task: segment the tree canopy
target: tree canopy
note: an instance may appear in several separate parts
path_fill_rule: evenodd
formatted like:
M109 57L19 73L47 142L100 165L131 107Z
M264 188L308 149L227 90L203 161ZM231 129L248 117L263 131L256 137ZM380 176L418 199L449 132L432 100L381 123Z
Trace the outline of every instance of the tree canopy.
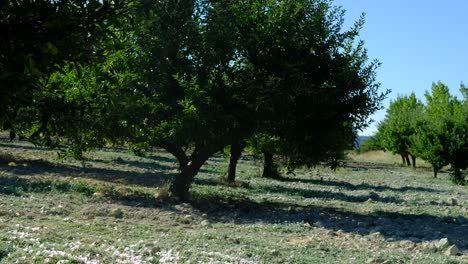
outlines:
M377 135L381 145L388 150L401 155L410 155L414 157L419 157L431 164L435 178L440 169L447 165L451 165L452 171L452 179L456 182L464 182L464 177L461 170L468 168L468 137L466 132L468 128L468 121L467 92L466 88L462 83L460 90L464 98L460 100L450 94L448 87L440 81L432 84L431 90L425 93L426 105L416 98L414 93L409 96L400 97L390 104L386 117L380 125Z
M66 65L85 63L100 55L102 51L96 47L96 43L105 39L109 36L109 27L118 22L118 18L126 12L127 8L123 1L49 1L45 0L33 1L25 1L3 0L0 4L0 30L2 34L0 41L0 121L6 129L15 129L15 118L19 109L35 103L34 93L45 87L51 74L62 69Z
M221 1L161 0L157 1L141 1L133 14L111 28L113 43L103 42L105 59L81 67L57 66L63 71L43 80L46 93L36 93L37 100L44 100L44 105L63 106L61 111L49 111L45 123L40 121L45 111L40 107L21 107L22 117L34 119L23 123L26 129L33 124L45 124L44 131L51 132L48 139L71 144L75 153L102 146L108 141L131 144L135 150L161 146L178 159L180 172L171 184L171 193L183 199L188 199L190 185L201 167L208 158L228 145L246 140L259 132L280 139L282 152L289 160L290 166L313 165L325 160L335 160L346 146L353 144L357 130L366 127L368 116L380 107L380 103L385 95L378 92L379 85L375 80L376 61L369 62L363 42L356 39L364 22L362 18L349 30L343 29L344 10L325 0L280 1L274 0ZM90 44L93 55L100 51ZM77 60L81 56L69 54ZM105 1L99 8L107 6Z
M396 154L401 155L404 163L409 163L408 154L413 158L413 166L415 166L416 151L412 147L411 141L416 132L423 114L423 103L417 99L414 93L409 96L402 96L391 102L387 111L385 119L379 125L378 137L381 144L384 148Z
M444 166L450 164L454 172L454 177L455 181L462 181L463 177L460 171L468 166L468 147L467 126L468 114L466 106L466 100L462 102L451 95L447 86L440 82L433 84L431 91L425 94L427 103L423 123L419 126L417 135L413 137L415 148L419 155L426 160L432 165L435 178L438 172Z

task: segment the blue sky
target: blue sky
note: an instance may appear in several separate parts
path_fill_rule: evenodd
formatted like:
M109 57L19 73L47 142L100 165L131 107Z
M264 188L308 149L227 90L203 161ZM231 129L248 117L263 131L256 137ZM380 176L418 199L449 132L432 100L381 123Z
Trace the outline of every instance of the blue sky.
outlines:
M360 37L365 43L370 59L377 59L383 64L377 71L377 79L381 84L381 90L391 89L392 91L384 102L384 107L388 106L390 101L395 99L399 95L408 95L413 91L419 99L424 99L424 92L430 89L432 83L440 80L449 87L452 94L460 98L459 87L461 82L468 83L468 0L449 0L445 1L421 0L335 0L334 5L340 5L347 11L345 16L347 28L355 22L362 12L366 13L366 22L361 32ZM370 127L360 134L366 135L373 134L376 130L376 121ZM385 117L385 109L373 115L372 119L380 121Z

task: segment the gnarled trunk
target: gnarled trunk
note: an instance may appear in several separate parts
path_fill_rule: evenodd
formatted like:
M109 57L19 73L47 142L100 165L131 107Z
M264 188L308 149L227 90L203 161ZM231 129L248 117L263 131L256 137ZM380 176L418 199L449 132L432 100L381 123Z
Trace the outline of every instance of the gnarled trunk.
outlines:
M240 142L236 142L231 145L230 156L227 174L225 180L229 183L233 183L235 182L236 174L236 170L237 164L242 152L246 145L244 142L238 143Z
M199 171L203 164L207 161L210 156L214 154L214 151L210 151L207 149L203 149L199 150L196 150L191 156L190 160L185 167L181 168L180 173L176 175L170 187L170 191L174 197L176 197L183 201L189 200L190 196L189 192L190 188L195 176Z
M179 164L179 168L181 171L186 167L189 162L189 158L183 149L173 144L169 143L160 143L160 146L173 155L177 160Z
M176 176L170 187L170 191L173 196L178 198L182 201L187 201L190 197L189 190L195 176L204 162L200 163L201 162L190 162L185 168L181 168L180 173L176 175Z
M264 164L263 173L262 177L269 178L278 179L281 178L276 165L274 162L273 155L272 153L268 151L264 151Z

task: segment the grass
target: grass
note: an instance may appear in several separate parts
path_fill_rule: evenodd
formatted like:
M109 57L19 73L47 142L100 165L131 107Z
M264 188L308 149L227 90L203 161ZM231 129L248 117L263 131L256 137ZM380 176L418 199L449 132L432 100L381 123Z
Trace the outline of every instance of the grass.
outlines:
M414 169L399 166L397 157L374 153L373 159L360 155L351 156L346 166L336 171L321 168L308 170L302 169L280 181L259 178L259 162L245 155L238 166L238 184L232 186L220 180L225 171L226 161L222 155L210 159L192 186L192 203L178 204L162 200L157 196L165 191L165 184L176 172L176 162L169 154L158 150L145 157L138 157L121 150L108 150L87 154L84 165L74 160L56 161L53 152L37 148L27 143L16 142L12 143L2 140L0 147L0 263L436 263L467 263L468 256L468 187L450 184L448 173L441 173L440 179L432 179L429 167ZM434 243L445 237L462 252L456 256L444 256L445 249L436 249Z

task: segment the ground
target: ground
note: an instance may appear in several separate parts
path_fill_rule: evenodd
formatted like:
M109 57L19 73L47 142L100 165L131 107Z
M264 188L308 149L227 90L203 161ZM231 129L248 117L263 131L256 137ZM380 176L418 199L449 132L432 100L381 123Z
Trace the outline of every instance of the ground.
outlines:
M192 202L182 204L161 199L167 189L167 181L177 172L175 159L163 151L155 150L144 157L139 157L120 149L110 149L88 154L83 162L72 160L57 160L56 152L39 148L24 142L9 142L3 137L0 141L0 246L0 263L468 263L468 187L452 185L446 172L442 172L439 179L433 179L429 167L414 169L400 166L398 158L382 152L360 155L351 155L345 167L333 172L325 168L303 169L281 181L260 178L260 161L247 154L243 156L238 169L239 185L226 187L220 180L226 168L226 159L220 154L210 159L196 179L192 189ZM456 247L461 252L449 254Z

